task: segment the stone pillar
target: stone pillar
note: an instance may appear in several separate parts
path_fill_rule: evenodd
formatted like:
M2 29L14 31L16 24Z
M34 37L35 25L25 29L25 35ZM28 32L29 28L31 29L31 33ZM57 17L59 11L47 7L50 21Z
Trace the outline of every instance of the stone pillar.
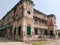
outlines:
M44 32L42 28L41 32L42 36Z
M26 15L26 10L27 12L26 8L26 4L24 0L23 2L23 6L24 10L23 9L23 14L24 18L23 16L22 27L22 31L23 35L22 33L23 37L23 41L27 40L26 39L26 17L25 19Z
M48 36L50 36L50 30L46 30L48 31Z
M46 34L45 33L45 30L42 30L42 35Z
M42 29L40 29L40 35L42 35Z
M34 27L31 27L31 34L32 38L31 36L32 39L31 40L35 39L34 38L34 34L35 36L34 31Z
M56 31L56 38L58 38L58 31Z
M9 29L7 27L7 37L9 37Z
M27 40L26 39L26 25L25 18L24 16L23 20L22 24L23 22L22 27L22 29L23 41Z
M10 40L11 36L10 32L11 30L7 28L7 36Z
M34 32L35 34L34 29L34 20L32 18L31 24L32 22L31 27L31 40L35 39L34 38L34 34L35 36Z
M42 34L41 33L39 29L38 30L38 35Z
M55 39L56 37L56 30L54 30L53 32Z

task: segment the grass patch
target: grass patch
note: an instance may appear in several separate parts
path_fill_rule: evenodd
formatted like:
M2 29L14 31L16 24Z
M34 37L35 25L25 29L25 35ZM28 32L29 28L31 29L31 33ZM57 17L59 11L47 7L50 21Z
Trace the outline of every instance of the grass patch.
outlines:
M51 42L44 41L40 41L42 42L33 42L32 45L42 45L50 43Z

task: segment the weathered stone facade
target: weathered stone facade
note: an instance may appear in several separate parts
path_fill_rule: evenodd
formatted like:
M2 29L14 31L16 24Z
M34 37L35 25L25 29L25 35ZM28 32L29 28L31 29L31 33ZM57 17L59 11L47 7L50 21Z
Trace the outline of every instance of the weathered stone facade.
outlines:
M57 37L60 38L60 30L58 28L57 33Z
M1 20L0 23L0 34L1 32L0 36L3 36L8 38L11 39L24 41L28 39L28 38L32 40L32 38L33 38L38 35L38 36L41 35L52 36L53 37L54 36L55 38L56 34L56 19L55 15L51 14L52 15L47 15L33 8L34 4L33 5L33 1L29 0L21 0L18 4L13 7Z

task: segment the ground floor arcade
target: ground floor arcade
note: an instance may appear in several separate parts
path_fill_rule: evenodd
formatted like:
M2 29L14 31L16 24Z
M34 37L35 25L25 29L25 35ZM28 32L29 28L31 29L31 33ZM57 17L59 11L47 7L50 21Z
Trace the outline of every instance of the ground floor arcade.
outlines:
M23 41L25 39L26 40L28 38L32 38L34 35L34 37L37 36L36 38L40 38L44 36L50 38L56 37L55 36L54 31L52 30L44 29L34 28L33 32L31 28L33 27L28 26L23 30L27 29L26 30L24 33L22 30L22 26L14 27L13 29L13 26L6 26L5 28L1 28L0 31L0 36L5 37L9 39L11 39ZM25 37L27 38L24 38Z
M52 30L44 29L34 28L35 35L39 35L40 37L40 35L45 36L51 38L55 37L54 31Z

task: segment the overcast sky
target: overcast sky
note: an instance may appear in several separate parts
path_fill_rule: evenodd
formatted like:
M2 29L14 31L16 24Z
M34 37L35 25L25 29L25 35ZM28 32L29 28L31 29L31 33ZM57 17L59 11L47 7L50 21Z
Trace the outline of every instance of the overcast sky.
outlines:
M34 8L35 8L40 11L48 15L49 14L53 14L57 17L56 22L57 20L57 28L60 29L60 17L59 19L60 15L60 0L33 0L35 5ZM18 0L0 0L0 20L13 6L14 8L14 4L15 5L20 1Z

